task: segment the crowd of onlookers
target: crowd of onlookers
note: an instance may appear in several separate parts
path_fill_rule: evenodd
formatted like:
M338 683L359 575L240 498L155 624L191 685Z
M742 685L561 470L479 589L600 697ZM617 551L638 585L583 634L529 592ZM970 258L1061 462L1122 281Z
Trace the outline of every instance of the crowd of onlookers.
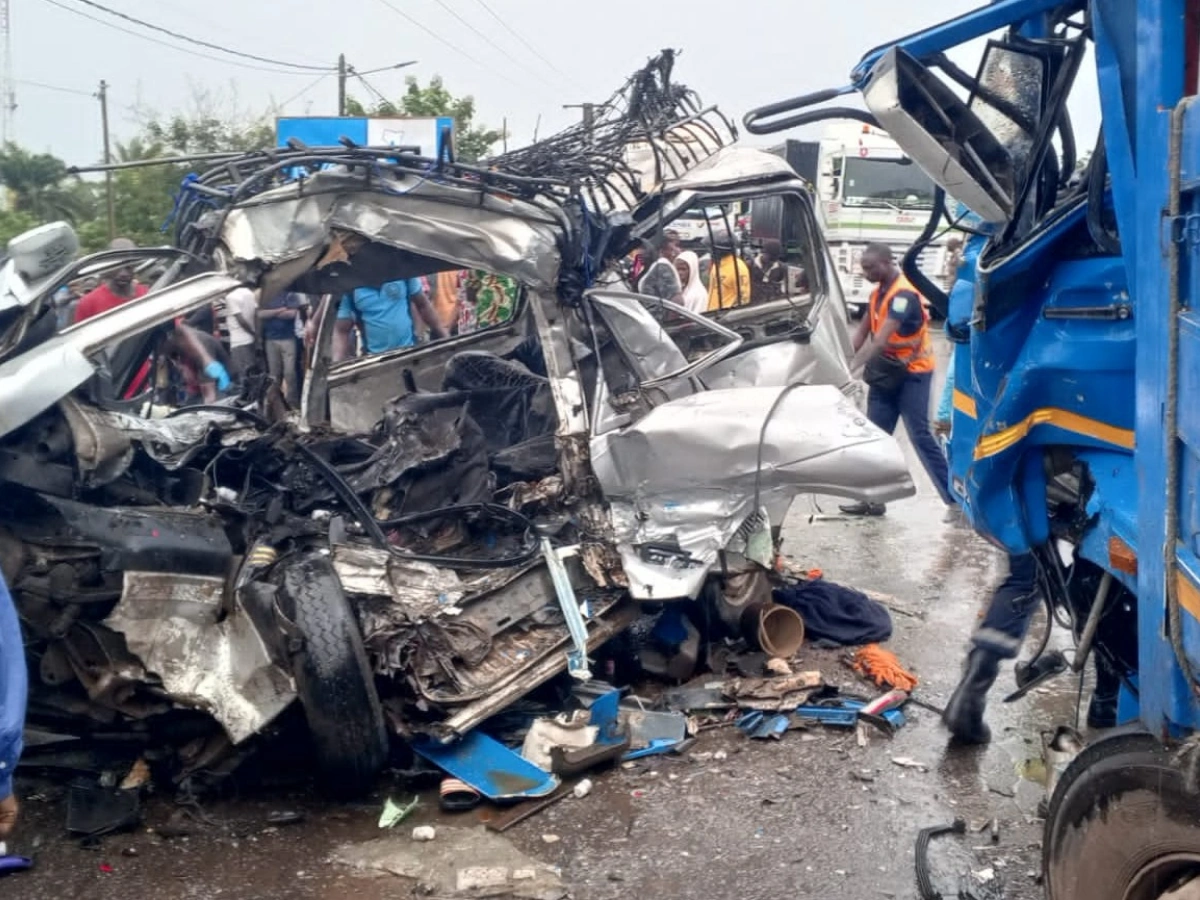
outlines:
M237 288L217 302L178 321L160 356L166 365L153 372L148 362L126 394L133 397L153 385L178 404L209 402L240 387L246 379L256 374L269 375L291 407L298 407L319 324L326 317L329 303L335 303L332 360L387 352L508 322L514 315L520 289L515 279L478 270L453 270L357 288L341 296L315 296L288 290L267 298L247 287ZM683 247L678 234L669 230L643 245L633 258L632 283L638 292L674 302L697 314L782 298L792 287L804 291L803 274L785 264L780 242L767 239L755 255L742 255L730 230L714 228L703 254ZM101 279L81 279L63 288L55 298L60 329L86 320L147 293L132 264L108 271ZM111 250L134 251L133 243L119 237L110 246Z
M793 290L804 293L807 287L802 271L790 269L783 259L783 249L779 240L766 239L757 253L745 256L739 252L737 240L728 228L712 228L707 251L701 256L694 250L684 248L678 232L668 229L659 236L645 242L634 258L632 276L637 292L673 302L697 314L780 299Z
M165 346L166 370L153 373L148 362L126 394L132 397L149 387L152 376L157 387L168 392L173 403L212 402L256 373L268 375L292 407L298 407L317 332L317 323L325 317L330 303L336 303L332 352L335 361L368 354L377 354L504 323L512 319L519 295L515 279L478 270L458 270L390 281L375 287L361 287L339 297L309 295L289 290L265 298L256 290L240 286L218 301L179 320ZM87 320L148 292L131 264L107 272L101 281L81 279L60 290L55 300L60 329ZM134 250L131 241L117 238L109 247L113 250Z

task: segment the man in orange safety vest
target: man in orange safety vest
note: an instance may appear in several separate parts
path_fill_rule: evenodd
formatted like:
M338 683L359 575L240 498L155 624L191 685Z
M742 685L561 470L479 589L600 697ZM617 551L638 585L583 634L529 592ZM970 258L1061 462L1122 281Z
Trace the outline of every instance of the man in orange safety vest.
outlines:
M884 244L872 243L862 252L861 265L864 276L875 285L868 308L853 339L855 354L851 367L853 372L865 368L869 386L867 418L891 435L901 419L921 461L946 505L955 503L949 492L947 462L929 425L929 408L935 361L929 329L929 318L920 294L898 268L890 248ZM852 515L882 515L887 509L881 504L860 503L841 507L844 513Z

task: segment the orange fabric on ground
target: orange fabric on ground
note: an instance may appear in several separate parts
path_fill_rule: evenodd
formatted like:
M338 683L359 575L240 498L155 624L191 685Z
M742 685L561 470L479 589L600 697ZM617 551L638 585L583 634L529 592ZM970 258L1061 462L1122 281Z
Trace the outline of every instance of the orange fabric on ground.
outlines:
M894 654L877 644L868 644L855 652L851 666L856 672L874 681L877 686L897 689L910 692L917 686L918 680L916 676L904 669Z

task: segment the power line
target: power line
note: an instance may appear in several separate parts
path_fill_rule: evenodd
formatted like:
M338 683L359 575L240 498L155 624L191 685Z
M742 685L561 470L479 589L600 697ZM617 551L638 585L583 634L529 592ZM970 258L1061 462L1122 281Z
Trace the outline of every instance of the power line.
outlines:
M320 75L313 81L301 90L286 100L279 104L279 110L283 109L293 102L302 97L326 79L330 77L332 73L325 73Z
M307 73L301 71L261 66L220 57L177 45L140 32L135 31L69 6L56 0L43 0L60 9L121 32L173 50L209 60L253 70L290 75L303 75Z
M235 38L235 40L245 37L245 30L238 31L229 24L214 16L204 18L204 27L206 31L215 31L222 36ZM154 5L171 9L181 15L186 16L189 22L196 20L194 0L191 7L183 0L154 0ZM304 62L313 62L318 58L308 53L296 57Z
M474 57L436 32L414 17L405 12L388 0L377 0L382 4L399 16L420 29L451 50L463 57L478 64L478 60ZM518 83L499 72L490 69L492 75L517 87L521 87Z
M560 76L569 80L576 81L572 77L558 67L532 45L524 36L514 29L489 6L485 0L475 0L479 5L496 21L507 31L512 35L540 60Z
M192 44L236 56L267 64L307 71L332 71L332 66L315 66L284 61L235 50L163 27L110 8L92 0L74 0L76 2L140 26Z
M94 100L94 92L92 92L25 79L13 79L13 83L53 91L87 97Z
M383 94L367 81L363 74L358 72L351 67L348 71L360 81L367 90L375 95L381 103L388 104L392 102Z
M535 77L540 77L537 72L528 69L523 62L515 57L505 48L496 42L488 35L474 26L470 21L462 16L444 0L435 0L436 3L472 32L478 36L512 62Z

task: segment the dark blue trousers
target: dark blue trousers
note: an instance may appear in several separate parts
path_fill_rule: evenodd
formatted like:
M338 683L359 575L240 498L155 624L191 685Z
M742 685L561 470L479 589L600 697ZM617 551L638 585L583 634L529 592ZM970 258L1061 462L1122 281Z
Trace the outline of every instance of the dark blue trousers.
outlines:
M1037 564L1032 554L1009 554L1009 574L993 594L990 604L972 639L974 645L1004 659L1011 659L1017 656L1036 610L1042 603L1037 578ZM1093 652L1096 680L1094 693L1097 698L1115 698L1120 686L1119 674L1113 671L1099 653Z
M889 434L893 434L898 423L902 419L909 437L920 460L946 505L954 505L954 500L948 489L949 477L946 459L930 428L929 411L933 372L909 374L899 390L894 393L883 393L872 386L868 395L867 416L870 421Z
M974 645L990 651L1002 658L1011 659L1017 656L1034 614L1042 602L1037 583L1037 565L1033 554L1013 555L1009 554L1009 574L994 592L990 603L972 639Z

